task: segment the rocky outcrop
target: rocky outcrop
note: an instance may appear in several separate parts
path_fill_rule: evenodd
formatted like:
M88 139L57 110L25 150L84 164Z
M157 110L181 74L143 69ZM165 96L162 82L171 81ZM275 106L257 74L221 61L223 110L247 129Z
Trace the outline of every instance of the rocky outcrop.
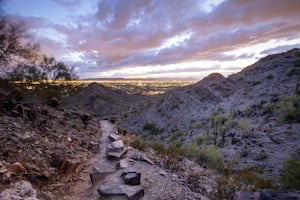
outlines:
M20 182L16 182L12 187L1 192L0 197L1 200L39 200L37 197L37 193L36 191L29 182L25 181L18 181Z

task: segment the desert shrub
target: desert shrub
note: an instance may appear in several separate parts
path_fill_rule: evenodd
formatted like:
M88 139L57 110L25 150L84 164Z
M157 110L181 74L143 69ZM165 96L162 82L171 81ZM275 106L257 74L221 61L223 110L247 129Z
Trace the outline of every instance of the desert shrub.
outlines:
M234 181L237 186L238 184L240 188L239 189L243 190L252 191L253 192L259 189L268 188L274 188L272 182L264 177L261 170L256 168L245 168L247 169L239 170L238 172L233 178Z
M273 114L276 109L275 104L270 102L268 102L262 105L262 110L264 114Z
M197 143L193 142L191 142L184 146L185 155L190 158L193 158L198 160L200 157L200 148Z
M269 80L274 78L273 74L269 74L266 76L267 77L265 78Z
M293 189L300 190L300 160L291 158L291 159L286 160L284 163L283 168L280 175L280 181L282 185L283 188L288 189Z
M241 191L242 190L254 192L260 189L269 188L273 189L277 188L271 183L273 182L269 180L264 177L263 172L262 170L258 168L254 168L250 167L250 168L243 169L238 171L234 174L230 174L230 177L224 176L220 176L220 177L216 179L217 187L217 191L215 195L215 199L231 199L232 195L237 191Z
M135 138L130 144L132 147L137 149L141 151L145 151L148 145L146 142L138 138Z
M161 154L166 154L166 149L164 145L160 143L156 142L153 142L151 146L154 150Z
M262 82L255 80L253 81L252 82L253 87L254 86L260 84Z
M238 127L242 130L244 135L243 136L247 138L249 134L249 133L252 128L251 122L248 120L244 120L242 119L238 121Z
M198 135L195 140L197 141L195 142L199 145L203 144L208 145L212 142L212 138L207 134L201 134L203 135Z
M182 130L178 130L174 132L171 134L171 136L170 140L173 141L184 135L184 132Z
M287 76L291 76L295 75L300 76L300 69L298 68L292 68L289 72L288 70Z
M296 60L295 62L294 60L294 67L300 67L300 60ZM300 57L300 56L299 55L299 57Z
M217 146L213 145L201 145L201 148L200 153L198 159L199 162L202 163L206 163L210 168L215 169L219 171L221 171L223 168L223 163L221 153L218 148Z
M288 97L283 99L279 102L278 109L278 113L277 120L280 122L289 122L296 121L300 119L300 96L298 95L292 95Z
M200 129L204 126L203 125L202 123L198 123L191 125L191 128L194 129Z
M149 134L155 135L159 134L161 131L159 128L158 129L154 123L145 123L143 127L144 132L145 131L149 131L151 133Z

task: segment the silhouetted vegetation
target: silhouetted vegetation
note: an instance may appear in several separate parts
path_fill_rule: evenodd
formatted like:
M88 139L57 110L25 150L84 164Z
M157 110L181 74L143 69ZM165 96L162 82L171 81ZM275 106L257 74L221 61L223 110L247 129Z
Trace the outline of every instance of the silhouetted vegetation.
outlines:
M54 57L50 57L43 54L40 50L39 45L30 42L24 43L29 38L25 38L25 28L21 21L17 20L3 14L0 17L0 63L1 71L0 77L3 79L7 79L11 81L21 81L32 82L49 80L53 81L58 80L67 80L78 79L74 71L74 68L68 66L62 62L56 61ZM4 1L0 1L0 8L3 2Z
M298 155L294 157L290 158L284 162L283 168L280 175L280 180L283 188L288 189L293 189L300 190L300 153L298 150Z

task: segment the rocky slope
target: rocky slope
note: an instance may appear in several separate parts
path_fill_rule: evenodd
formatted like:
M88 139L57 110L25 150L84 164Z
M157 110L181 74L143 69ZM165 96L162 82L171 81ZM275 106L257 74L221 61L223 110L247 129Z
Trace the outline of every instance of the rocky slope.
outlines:
M180 147L190 143L198 143L200 149L204 139L207 143L216 145L222 153L224 163L235 163L234 169L242 169L252 167L257 167L263 171L267 178L278 184L279 173L282 168L283 161L300 149L299 97L300 69L300 49L293 49L287 52L268 56L238 73L225 78L220 74L214 73L193 85L171 90L162 95L158 96L147 105L121 117L119 125L132 132L138 134L152 135L150 139L166 144L176 142Z

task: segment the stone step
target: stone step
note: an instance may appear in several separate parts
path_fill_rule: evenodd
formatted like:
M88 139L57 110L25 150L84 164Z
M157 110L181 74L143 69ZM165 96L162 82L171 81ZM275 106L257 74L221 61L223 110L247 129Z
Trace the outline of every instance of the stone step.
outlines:
M144 190L142 186L133 186L125 185L111 184L107 183L102 185L97 189L98 193L102 196L126 196L128 200L137 200L141 198L144 194Z

